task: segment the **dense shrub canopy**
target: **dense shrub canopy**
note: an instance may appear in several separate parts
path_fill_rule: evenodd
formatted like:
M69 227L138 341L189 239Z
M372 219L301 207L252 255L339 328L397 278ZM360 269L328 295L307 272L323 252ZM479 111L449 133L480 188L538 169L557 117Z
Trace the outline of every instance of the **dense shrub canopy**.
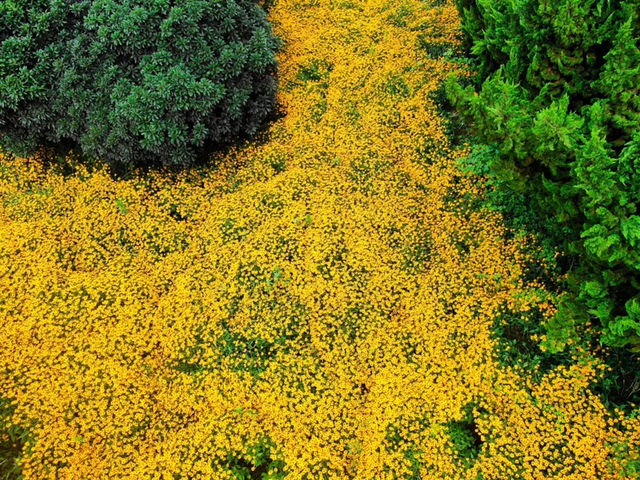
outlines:
M2 145L17 153L29 153L42 144L78 146L88 156L99 157L113 163L144 163L152 161L168 164L189 164L203 146L227 142L237 135L254 134L274 108L276 40L262 10L251 0L36 0L9 0L0 3L0 128Z
M560 349L575 332L575 327L597 319L602 328L602 341L614 346L633 345L640 347L640 154L640 38L639 1L565 0L550 2L539 0L459 0L465 30L473 53L477 56L479 77L483 83L478 89L451 84L450 94L459 109L473 124L480 141L497 147L490 169L493 175L529 197L541 214L553 217L558 227L571 233L561 241L565 249L576 254L581 261L569 276L575 287L573 296L566 299L550 328L550 345Z

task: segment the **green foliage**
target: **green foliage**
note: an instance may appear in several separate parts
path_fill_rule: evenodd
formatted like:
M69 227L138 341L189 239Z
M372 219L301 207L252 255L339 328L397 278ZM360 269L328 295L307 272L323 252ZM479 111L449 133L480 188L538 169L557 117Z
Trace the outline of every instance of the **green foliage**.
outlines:
M478 435L475 431L472 419L465 419L459 422L450 422L447 426L454 452L456 453L461 464L466 467L471 467L478 456L479 452L479 444Z
M229 454L226 463L234 479L241 480L283 480L286 476L286 472L284 462L273 458L274 445L266 439L249 446L246 451L241 455L237 455Z
M639 414L640 412L635 406L640 405L640 376L637 375L640 370L640 357L626 348L622 348L610 347L602 355L602 359L607 369L598 381L594 386L594 391L602 398L605 405L610 408L621 408L629 411L630 414Z
M481 409L474 414L474 410L477 406L473 403L469 403L463 407L462 412L463 416L460 420L448 422L444 425L450 440L450 444L455 456L457 462L462 468L467 469L472 467L480 455L484 442L478 431L475 414L481 414ZM478 478L481 478L479 474Z
M11 419L14 410L13 406L7 399L0 397L0 480L19 480L22 476L19 460L25 447L28 443L29 439L29 431L13 424Z
M53 0L9 0L0 3L0 144L17 154L29 154L42 144L78 148L87 156L103 159L113 164L133 164L160 163L168 165L183 165L191 163L210 146L228 143L235 136L255 134L274 109L276 40L261 8L252 0Z
M563 298L557 315L547 326L547 346L553 351L559 351L588 324L595 323L598 327L601 343L640 351L640 101L640 0L560 0L554 3L543 0L458 0L468 44L477 61L478 85L464 87L453 78L447 84L449 98L473 129L477 139L491 154L482 156L488 175L497 186L525 200L534 213L540 232L578 262L564 266L569 272L568 281L572 294Z
M489 187L486 192L481 206L501 212L505 225L513 232L522 232L530 234L541 234L537 238L541 248L537 265L544 263L546 267L550 267L557 262L556 247L571 232L568 227L561 228L551 217L537 209L532 209L531 204L533 200L530 193L522 189L518 191L513 188L511 183L495 175L493 168L493 162L499 158L499 149L494 145L474 145L468 155L460 159L459 163L462 170L483 178L484 183ZM550 291L557 289L555 285L551 285L560 272L553 272L536 279L546 283Z
M538 381L546 374L558 366L572 364L570 352L566 352L553 354L540 348L538 339L544 332L543 316L535 309L528 312L517 314L506 309L496 318L493 331L497 341L496 354L497 360L503 365L525 370L530 373L533 379Z
M640 453L637 448L635 448L627 442L618 442L611 445L616 460L619 460L623 470L619 473L625 476L624 478L636 478L640 477ZM633 416L637 416L637 414L630 414Z

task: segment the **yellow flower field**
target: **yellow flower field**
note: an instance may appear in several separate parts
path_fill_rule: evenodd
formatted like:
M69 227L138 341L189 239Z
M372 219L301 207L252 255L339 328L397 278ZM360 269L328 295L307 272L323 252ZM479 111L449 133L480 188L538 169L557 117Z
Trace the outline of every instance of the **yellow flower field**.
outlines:
M458 14L452 2L409 0L276 0L269 14L284 45L279 57L279 100L284 114L260 139L219 157L214 166L181 174L156 172L126 180L114 180L104 171L81 170L66 176L31 159L2 158L0 170L0 395L11 408L9 427L25 432L19 463L24 479L225 479L240 478L295 479L633 479L640 446L640 419L607 410L591 389L600 366L577 357L574 365L537 375L499 363L491 325L504 311L553 313L553 304L541 285L524 280L528 253L524 239L507 236L499 216L473 207L471 199L483 192L455 166L465 151L451 147L433 98L445 76L461 67L447 58L459 42Z

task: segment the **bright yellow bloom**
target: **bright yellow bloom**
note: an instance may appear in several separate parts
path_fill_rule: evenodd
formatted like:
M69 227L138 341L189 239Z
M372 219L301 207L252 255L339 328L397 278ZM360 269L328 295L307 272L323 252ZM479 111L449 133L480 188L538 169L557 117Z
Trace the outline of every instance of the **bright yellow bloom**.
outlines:
M0 173L0 391L16 405L13 421L30 432L22 466L24 479L143 479L150 478L229 479L234 466L252 464L255 444L270 444L270 455L292 479L621 479L640 442L639 420L608 412L590 389L599 367L587 365L556 369L535 383L525 371L499 366L490 327L500 311L553 313L553 302L540 285L522 280L527 259L520 240L506 240L499 216L465 207L466 196L482 194L474 181L459 173L455 160L466 153L450 146L433 98L446 75L461 68L446 56L459 45L459 20L453 3L412 0L278 0L269 15L285 45L280 55L280 103L285 113L263 139L233 150L202 171L178 174L160 173L117 181L101 170L64 176L31 159L1 159ZM482 444L474 464L463 464L447 426L461 421L470 414Z

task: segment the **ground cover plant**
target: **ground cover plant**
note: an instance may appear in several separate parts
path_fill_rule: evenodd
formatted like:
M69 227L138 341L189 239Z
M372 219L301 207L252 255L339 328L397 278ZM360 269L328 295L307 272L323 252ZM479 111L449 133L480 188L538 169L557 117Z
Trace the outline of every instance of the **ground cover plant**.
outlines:
M539 338L527 326L556 312L556 293L542 274L548 269L532 237L508 230L500 214L479 207L485 193L476 179L458 168L469 151L450 142L451 119L437 103L446 77L469 71L457 56L462 42L459 16L453 2L411 0L277 0L269 5L269 17L284 45L278 55L279 101L284 113L263 137L218 155L212 166L181 172L156 171L116 180L105 169L73 161L61 170L34 158L1 157L0 168L0 469L5 478L321 479L631 479L640 471L640 419L636 413L607 407L596 390L607 368L597 355L580 344L551 361L539 362Z

